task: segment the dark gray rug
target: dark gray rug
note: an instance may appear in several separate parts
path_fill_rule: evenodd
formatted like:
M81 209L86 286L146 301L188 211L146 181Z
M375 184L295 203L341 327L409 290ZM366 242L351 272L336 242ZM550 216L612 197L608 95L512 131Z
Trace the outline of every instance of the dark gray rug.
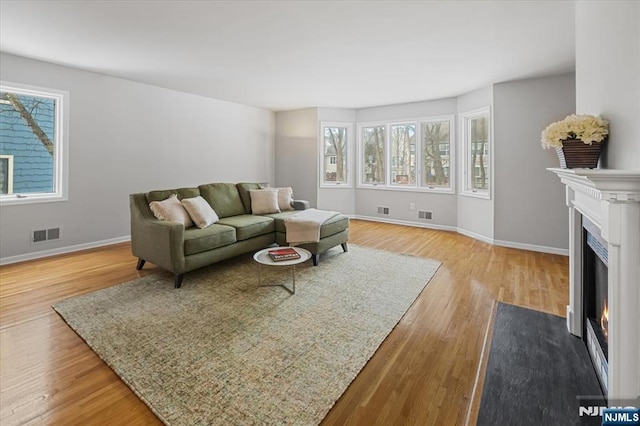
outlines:
M600 425L601 417L579 416L579 396L602 397L602 393L585 345L581 340L567 332L565 318L506 304L499 303L494 327L477 424L478 426L509 425Z

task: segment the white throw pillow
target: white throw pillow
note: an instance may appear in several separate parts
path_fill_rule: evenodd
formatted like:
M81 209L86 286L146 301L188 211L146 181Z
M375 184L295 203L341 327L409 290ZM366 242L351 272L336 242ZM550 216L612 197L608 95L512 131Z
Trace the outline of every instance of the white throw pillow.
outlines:
M287 211L294 210L293 203L293 192L291 187L284 187L280 188L274 188L278 190L278 203L280 211Z
M193 198L183 199L182 203L184 207L197 227L203 229L220 220L218 216L206 200L201 195Z
M173 222L182 223L186 228L194 225L188 213L178 199L176 194L172 194L170 197L162 201L154 201L149 204L150 209L156 218Z
M279 213L280 209L278 203L278 191L275 189L263 189L261 190L250 190L251 204L251 209L253 214L262 214Z

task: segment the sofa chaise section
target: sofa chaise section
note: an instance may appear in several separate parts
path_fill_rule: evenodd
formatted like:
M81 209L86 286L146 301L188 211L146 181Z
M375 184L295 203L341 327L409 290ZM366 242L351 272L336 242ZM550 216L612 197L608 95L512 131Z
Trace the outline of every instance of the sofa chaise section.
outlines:
M348 251L347 243L349 235L349 218L344 215L340 214L325 222L320 229L320 241L295 245L305 249L312 253L312 259L314 266L318 266L320 254L337 245L341 245L344 252ZM276 239L276 243L281 246L288 245L286 238L286 230L285 219L296 213L291 211L266 215L275 220Z

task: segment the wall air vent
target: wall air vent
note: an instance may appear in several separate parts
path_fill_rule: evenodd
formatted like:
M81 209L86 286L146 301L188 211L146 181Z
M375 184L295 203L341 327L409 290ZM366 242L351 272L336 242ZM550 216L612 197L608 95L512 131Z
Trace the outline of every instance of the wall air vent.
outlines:
M389 211L390 211L389 207L379 206L377 208L377 214L388 215L389 215Z
M431 220L432 218L432 213L431 211L427 211L419 210L418 213L418 218L420 219L427 220Z
M31 242L34 244L41 243L54 240L59 240L61 237L60 227L56 228L43 229L31 230Z

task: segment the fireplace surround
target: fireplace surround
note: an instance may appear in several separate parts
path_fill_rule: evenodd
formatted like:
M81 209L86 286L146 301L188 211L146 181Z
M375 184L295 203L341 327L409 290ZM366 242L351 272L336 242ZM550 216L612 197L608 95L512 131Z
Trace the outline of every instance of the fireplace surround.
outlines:
M585 278L585 241L587 235L582 224L589 222L598 229L603 242L606 246L608 259L606 296L608 307L607 329L608 371L604 378L608 398L637 398L640 394L640 170L586 169L547 169L556 174L566 186L566 203L569 208L570 303L567 307L567 326L570 333L587 340L584 320L586 307L582 283Z

